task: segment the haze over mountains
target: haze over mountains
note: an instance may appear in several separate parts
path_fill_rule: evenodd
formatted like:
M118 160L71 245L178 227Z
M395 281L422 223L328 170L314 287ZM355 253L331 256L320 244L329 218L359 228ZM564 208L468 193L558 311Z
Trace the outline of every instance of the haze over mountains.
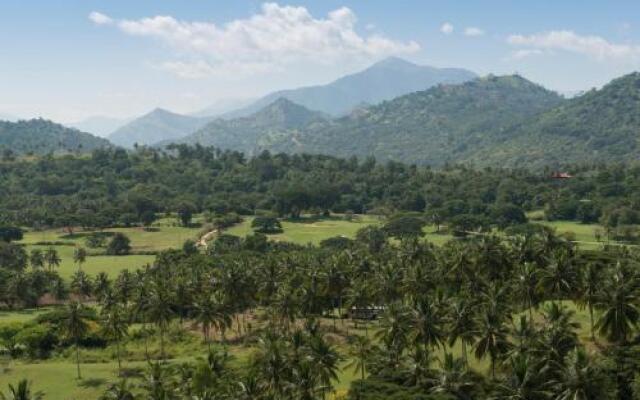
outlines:
M131 148L135 144L144 145L151 144L163 141L179 139L205 125L212 118L204 118L188 116L175 113L162 109L158 108L132 121L113 132L108 137L111 142L122 147Z
M364 104L373 104L415 91L423 90L438 84L449 83L460 83L476 78L476 74L467 70L455 68L437 68L418 65L396 57L391 57L376 63L362 71L338 79L326 85L311 86L290 90L278 91L265 96L246 107L223 116L227 118L247 116L265 107L280 98L285 98L301 105L311 110L323 112L335 116L343 115Z
M600 89L569 99L516 75L473 78L472 73L454 69L441 70L416 66L398 59L387 59L360 73L342 78L328 85L276 93L284 94L245 116L220 118L188 116L157 109L119 128L108 137L116 145L131 149L135 143L161 147L170 143L198 144L240 151L252 156L266 149L272 152L325 154L346 157L353 156L364 157L373 156L382 161L391 160L438 166L446 163L468 162L478 166L539 167L568 163L637 160L640 156L637 143L640 136L640 73L634 73L617 79ZM107 141L42 119L16 123L3 122L0 131L0 147L19 153L80 152L110 145ZM362 104L390 94L394 90L408 92L372 105ZM323 106L326 93L333 93L335 102L343 105L332 109ZM237 111L238 116L248 112L273 94ZM324 112L301 104L290 97L325 108ZM351 87L352 96L340 103L345 87ZM426 88L410 90L409 81ZM347 104L353 110L346 114L341 111ZM424 71L435 72L428 82ZM86 123L85 129L97 131ZM406 74L409 78L399 79Z
M87 132L100 137L107 137L116 130L128 123L132 119L125 119L102 116L94 116L75 123L66 124L68 126L84 132Z

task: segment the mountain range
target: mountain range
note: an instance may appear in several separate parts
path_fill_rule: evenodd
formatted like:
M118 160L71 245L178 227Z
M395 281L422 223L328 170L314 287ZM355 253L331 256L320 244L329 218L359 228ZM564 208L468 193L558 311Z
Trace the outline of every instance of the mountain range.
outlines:
M175 140L195 131L211 120L211 118L203 117L196 117L178 114L159 108L157 108L152 111L132 121L121 127L109 135L108 138L111 142L119 146L130 148L135 144L146 145L169 140Z
M433 165L467 162L480 166L537 167L570 163L625 161L637 160L640 156L638 145L640 130L640 73L633 73L612 81L601 89L588 92L580 96L567 99L519 76L490 76L459 84L442 84L424 91L412 93L372 106L359 108L345 117L334 118L314 112L281 98L267 107L268 115L279 113L279 120L309 121L303 125L270 124L262 112L230 121L215 121L183 139L182 143L197 143L256 154L264 149L272 152L328 154L344 157L356 155L360 157L373 156L382 161L390 160Z
M263 97L244 108L222 115L228 119L251 115L282 97L301 105L311 110L318 111L334 116L341 116L364 104L374 104L412 92L426 89L438 84L449 83L461 83L476 78L476 74L468 70L455 68L438 68L418 65L396 57L390 57L374 64L365 70L340 78L328 84L274 92Z
M110 141L43 119L34 119L30 120L23 120L16 122L0 121L0 149L7 149L19 154L37 154L42 155L50 153L86 153L98 148L103 148L111 146Z

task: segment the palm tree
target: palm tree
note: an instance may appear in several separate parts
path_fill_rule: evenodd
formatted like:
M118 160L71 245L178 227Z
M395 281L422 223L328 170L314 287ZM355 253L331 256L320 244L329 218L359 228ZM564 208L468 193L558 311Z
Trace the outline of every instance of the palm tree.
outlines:
M537 303L536 291L538 287L538 279L539 273L536 265L530 262L525 262L519 266L515 279L515 292L529 312L529 319L533 322L533 316L532 312L534 307Z
M545 378L540 366L536 365L526 354L520 354L510 360L509 370L506 376L506 380L498 384L496 388L496 394L490 399L501 400L544 400L549 398L548 384L545 382Z
M412 315L405 305L399 302L394 302L389 305L382 315L380 322L380 330L375 334L376 338L380 339L383 344L390 363L389 367L391 368L398 365L402 354L409 344L410 335L412 332ZM426 335L424 341L430 340ZM424 329L429 329L425 325Z
M122 340L127 336L129 324L124 311L120 306L115 305L104 309L103 310L102 329L106 337L116 341L116 355L118 363L118 370L120 376L122 371L121 364L121 353L120 349Z
M577 275L571 259L572 256L568 250L563 249L555 252L551 263L542 273L538 285L538 290L543 294L547 295L554 303L574 294L576 287L577 280Z
M474 308L465 299L460 299L453 302L450 312L448 339L448 344L451 348L459 339L461 344L463 358L467 367L468 367L468 355L467 346L472 346L475 340L476 321Z
M0 400L40 400L44 398L44 393L40 391L33 393L32 394L30 382L25 379L20 381L15 387L11 384L8 385L8 393L6 394L0 392Z
M134 388L125 380L121 380L120 382L111 384L105 392L100 398L100 400L135 400L139 398L133 392Z
M432 348L442 345L445 340L444 323L441 311L436 303L429 300L426 296L422 296L416 303L411 310L411 327L413 331L413 339L415 343L421 345L426 353L426 359L429 359L429 354ZM424 368L428 368L427 364Z
M363 387L365 378L367 373L367 367L373 351L373 348L370 340L366 337L356 336L351 347L351 351L352 361L345 366L346 369L353 369L355 374L360 374L360 380L361 388Z
M580 289L581 295L578 299L578 305L582 307L587 307L589 312L591 340L595 340L594 313L594 307L597 303L601 294L602 280L600 269L595 263L588 263L581 276Z
M74 250L73 258L74 262L78 265L78 269L81 270L83 264L85 263L87 255L87 250L82 247L76 247Z
M162 360L165 360L165 334L174 316L174 311L172 307L172 301L170 293L166 288L156 282L151 289L149 293L148 302L146 313L150 321L154 323L158 327L160 335L160 356Z
M60 264L62 260L61 259L58 254L57 250L53 247L49 247L46 251L44 257L46 262L48 266L49 271L53 271L53 267L59 267Z
M560 371L559 378L553 380L551 384L556 394L554 398L558 400L598 400L610 398L611 388L605 374L590 361L586 353L583 349L578 348L568 355L565 366Z
M322 385L322 397L325 398L327 388L328 389L332 389L332 381L337 380L338 363L341 361L341 358L335 349L324 340L319 334L311 338L309 348L310 352L309 357L311 365L316 372Z
M481 359L488 355L491 361L491 366L492 378L495 379L495 371L496 361L503 355L507 353L511 345L508 339L509 332L504 323L502 318L495 313L491 312L485 312L480 319L476 333L478 339L475 345L475 354L476 358Z
M65 323L63 327L67 337L73 340L75 347L76 353L77 375L77 379L81 379L79 344L80 339L88 332L89 327L83 316L85 309L83 305L77 302L71 302L67 307L67 313Z
M30 254L29 260L30 264L33 269L39 269L44 267L45 263L45 257L41 250L39 249L33 249Z
M454 358L451 353L445 353L443 359L439 361L439 371L431 390L436 393L445 393L453 395L456 399L467 400L473 400L470 393L474 386L474 382L473 378L466 367L465 361L459 358Z
M226 311L225 305L221 303L221 297L206 293L201 295L194 305L194 317L196 322L201 328L210 352L211 350L211 327L217 327L222 333L231 323L231 317Z
M602 296L595 306L602 311L601 315L596 324L596 329L610 341L624 344L632 333L633 329L637 327L640 321L640 311L637 306L639 298L638 279L634 277L627 278L622 272L616 272L611 280L603 291Z
M73 274L71 284L71 288L74 293L83 301L87 300L91 295L93 291L93 284L90 276L85 272L79 269Z

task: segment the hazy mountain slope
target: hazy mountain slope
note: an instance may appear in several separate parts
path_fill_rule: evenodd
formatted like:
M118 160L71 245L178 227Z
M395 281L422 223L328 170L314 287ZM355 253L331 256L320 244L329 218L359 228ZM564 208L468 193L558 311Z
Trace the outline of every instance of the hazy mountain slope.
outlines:
M223 99L216 102L212 104L189 115L196 117L217 117L230 112L246 107L255 101L255 99L229 98L231 99Z
M343 156L374 156L379 159L440 165L448 161L464 160L483 147L495 145L494 138L502 135L508 128L541 112L557 106L563 101L560 96L518 76L508 76L500 77L490 76L458 85L443 85L397 98L369 108L361 109L348 116L306 128L299 133L293 133L289 136L281 136L279 142L271 142L267 148L273 151L322 153Z
M405 94L426 89L441 83L460 83L476 78L475 74L469 70L450 68L438 68L417 65L398 58L392 57L379 62L360 72L346 76L326 85L313 86L296 89L279 91L268 95L237 111L222 116L228 119L247 116L256 112L279 98L286 98L309 109L322 112L336 116L344 115L363 103L375 104Z
M107 140L46 120L40 119L35 119L24 121L15 122L0 121L0 149L8 149L18 154L26 154L30 153L39 154L77 152L89 152L95 149L112 146Z
M194 133L180 140L174 141L178 143L198 144L242 151L252 153L257 149L264 147L264 142L280 135L291 135L300 129L322 121L326 118L325 114L309 110L284 98L280 98L261 110L247 117L230 120L218 119L213 121ZM166 140L160 144L167 144Z
M562 106L550 110L515 127L492 147L479 152L469 159L479 164L486 164L488 159L493 163L511 166L525 165L529 166L583 162L615 162L629 160L637 160L640 155L638 143L640 139L640 73L633 73L614 80L599 90L594 90L564 102Z
M131 121L131 119L124 119L101 116L92 116L77 122L66 124L68 126L84 132L87 132L100 137L107 137L116 130L123 126Z
M194 117L178 114L162 109L158 108L128 123L109 135L109 139L115 144L125 147L133 147L134 144L149 145L162 141L179 139L195 131L206 124L211 119Z

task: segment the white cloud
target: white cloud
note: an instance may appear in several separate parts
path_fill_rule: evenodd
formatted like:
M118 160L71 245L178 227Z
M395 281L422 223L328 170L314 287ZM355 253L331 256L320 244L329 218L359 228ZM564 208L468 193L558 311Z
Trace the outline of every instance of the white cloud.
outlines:
M454 27L451 23L447 22L444 22L440 28L441 33L448 35L454 32Z
M355 29L357 21L356 15L349 8L343 7L330 12L325 18L315 18L305 7L280 6L275 3L264 3L260 13L245 19L234 20L219 26L209 22L194 22L178 20L170 16L157 16L133 20L115 20L115 25L123 32L129 35L155 38L175 49L181 55L189 55L190 61L164 62L163 68L183 77L203 77L233 68L239 73L272 70L277 70L288 64L301 62L334 63L351 59L376 59L385 56L417 52L421 47L414 41L402 42L374 33L364 36L357 33Z
M543 54L543 51L539 49L520 49L515 51L511 54L511 58L514 59L522 59L527 58L529 57Z
M484 30L481 29L476 27L467 27L464 32L464 35L472 37L482 36L485 34Z
M612 43L601 37L592 35L582 36L568 30L558 30L529 35L510 35L507 39L508 43L515 46L525 47L530 49L549 50L559 50L588 56L601 61L612 60L634 61L640 58L640 46L627 44L620 44Z
M108 25L113 23L113 20L108 16L99 12L94 12L90 13L88 18L93 22L98 25Z

